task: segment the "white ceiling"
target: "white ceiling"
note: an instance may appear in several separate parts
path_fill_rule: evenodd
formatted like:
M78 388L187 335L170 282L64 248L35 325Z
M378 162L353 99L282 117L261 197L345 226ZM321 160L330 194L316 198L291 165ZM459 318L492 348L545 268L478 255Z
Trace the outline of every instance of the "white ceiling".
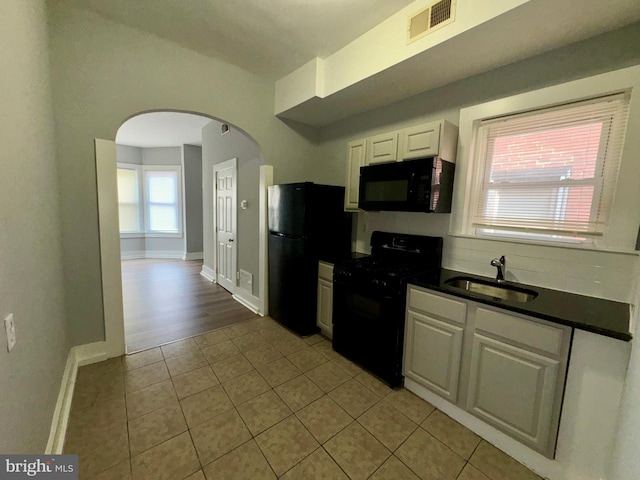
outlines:
M125 122L119 129L116 136L116 144L145 148L160 147L172 147L186 144L202 146L202 135L201 131L203 126L213 121L218 122L204 116L175 112L152 112L133 117Z
M316 57L325 58L335 52L410 3L412 0L154 0L67 0L77 5L120 23L149 32L210 57L216 58L273 79L280 78Z

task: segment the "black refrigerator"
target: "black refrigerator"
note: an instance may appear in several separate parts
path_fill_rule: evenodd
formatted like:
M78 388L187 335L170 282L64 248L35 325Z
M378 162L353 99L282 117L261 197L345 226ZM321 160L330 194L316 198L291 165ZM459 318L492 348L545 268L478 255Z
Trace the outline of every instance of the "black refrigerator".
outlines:
M306 182L291 184L276 185L268 187L269 215L268 259L269 263L269 313L271 317L301 336L311 335L319 331L316 325L318 261L322 260L332 263L349 256L351 248L351 214L344 212L344 187L322 185Z

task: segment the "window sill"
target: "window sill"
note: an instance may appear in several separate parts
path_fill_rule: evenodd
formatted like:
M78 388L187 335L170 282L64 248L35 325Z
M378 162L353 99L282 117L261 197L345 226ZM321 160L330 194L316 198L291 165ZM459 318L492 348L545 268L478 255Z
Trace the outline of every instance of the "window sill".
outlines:
M571 250L591 251L595 252L620 254L634 256L640 256L640 251L631 250L627 250L616 248L598 247L591 245L584 245L573 243L548 242L519 239L512 239L496 237L455 233L449 233L448 235L452 237L494 242L510 243L541 246L548 247L563 248Z
M120 233L120 239L143 238L182 238L183 236L182 232L174 233L169 233L155 232L153 233Z

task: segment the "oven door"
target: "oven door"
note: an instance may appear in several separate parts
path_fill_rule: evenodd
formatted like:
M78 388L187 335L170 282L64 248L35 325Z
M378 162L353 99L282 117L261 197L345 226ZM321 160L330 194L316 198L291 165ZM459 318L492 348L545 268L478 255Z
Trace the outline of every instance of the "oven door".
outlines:
M404 318L405 296L401 291L389 296L376 292L368 292L363 289L334 280L333 301L333 336L332 343L334 350L370 371L394 387L402 385L402 356L404 337Z

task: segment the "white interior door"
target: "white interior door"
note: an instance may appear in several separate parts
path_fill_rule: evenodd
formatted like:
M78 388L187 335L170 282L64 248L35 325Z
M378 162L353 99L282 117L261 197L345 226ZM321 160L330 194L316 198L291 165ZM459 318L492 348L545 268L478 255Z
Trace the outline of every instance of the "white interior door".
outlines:
M216 271L217 283L230 292L234 293L236 283L237 259L236 234L236 175L237 159L232 159L221 163L214 165L215 195L215 219Z

